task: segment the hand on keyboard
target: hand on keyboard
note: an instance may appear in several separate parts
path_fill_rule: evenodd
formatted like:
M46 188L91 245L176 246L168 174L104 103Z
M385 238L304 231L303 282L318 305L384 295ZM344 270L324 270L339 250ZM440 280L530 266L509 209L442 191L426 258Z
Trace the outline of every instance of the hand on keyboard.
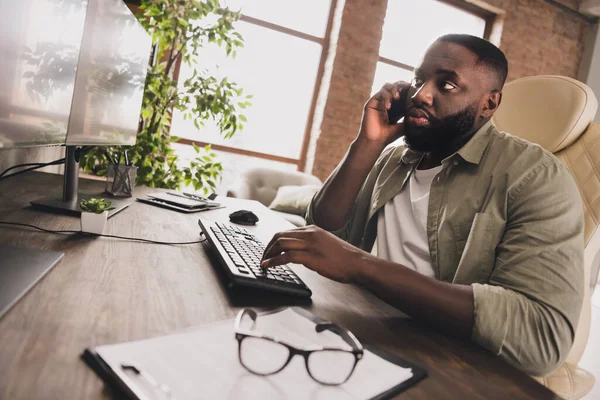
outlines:
M316 226L308 226L276 234L267 246L261 264L267 271L274 267L290 263L302 264L308 268L315 271L324 276L337 281L345 283L354 282L362 269L359 262L373 256L366 252L355 247L332 234Z
M217 223L210 228L228 254L240 273L250 276L253 275L260 279L265 279L293 284L303 284L292 270L287 265L280 265L265 271L260 265L261 258L265 248L264 244L257 238L245 229L231 225L222 223Z

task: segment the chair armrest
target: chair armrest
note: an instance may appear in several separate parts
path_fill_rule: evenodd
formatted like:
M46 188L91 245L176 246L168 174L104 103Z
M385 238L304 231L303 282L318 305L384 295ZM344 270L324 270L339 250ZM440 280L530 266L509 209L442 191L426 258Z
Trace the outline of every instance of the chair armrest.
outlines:
M532 377L537 381L559 395L567 400L577 400L582 398L590 392L594 386L595 382L594 375L574 364L564 363L558 370L547 376L542 378L536 377Z

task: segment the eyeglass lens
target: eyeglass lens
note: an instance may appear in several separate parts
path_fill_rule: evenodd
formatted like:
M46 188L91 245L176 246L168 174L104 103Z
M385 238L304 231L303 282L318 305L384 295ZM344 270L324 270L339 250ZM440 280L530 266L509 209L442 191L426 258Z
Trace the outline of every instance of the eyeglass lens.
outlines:
M322 383L330 385L336 385L344 383L349 377L354 367L356 358L352 353L345 351L327 350L313 352L309 355L307 364L309 372L314 379Z
M240 344L240 360L243 366L254 373L262 375L267 375L275 373L281 370L286 364L289 358L290 353L288 348L282 344L265 339L250 337L245 337ZM308 356L307 366L308 370L313 379L321 383L332 385L336 385L344 383L348 378L352 372L356 361L355 355L347 351L327 350L313 352Z
M249 337L245 337L240 344L240 360L244 367L257 374L264 375L272 374L278 371L285 366L290 354L289 349L285 346L267 339Z

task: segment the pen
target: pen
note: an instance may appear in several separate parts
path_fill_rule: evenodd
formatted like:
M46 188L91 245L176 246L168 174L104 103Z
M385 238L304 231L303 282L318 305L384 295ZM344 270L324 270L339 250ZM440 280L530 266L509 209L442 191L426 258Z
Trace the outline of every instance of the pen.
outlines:
M201 197L197 196L190 195L185 193L177 192L167 192L167 194L174 196L198 201L202 202L206 202L207 200Z
M113 164L118 164L115 161L114 157L112 156L111 155L108 151L108 150L105 149L104 152L106 156L109 160L109 162Z
M189 193L182 192L183 195L190 198L198 200L207 201L209 200L204 197Z
M175 399L169 386L163 383L160 383L155 379L147 372L138 368L131 364L121 364L122 370L127 371L131 371L137 375L141 377L153 388L161 391L166 395L168 399Z

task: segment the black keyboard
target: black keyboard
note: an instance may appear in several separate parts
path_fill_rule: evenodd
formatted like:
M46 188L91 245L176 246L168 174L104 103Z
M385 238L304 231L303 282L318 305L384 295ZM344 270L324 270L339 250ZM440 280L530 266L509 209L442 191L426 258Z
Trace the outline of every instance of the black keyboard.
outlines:
M312 292L288 265L279 266L264 270L259 266L265 247L263 243L246 229L229 224L199 219L198 223L207 239L216 251L229 279L232 286L244 286L278 292L285 294L304 297L310 297Z

